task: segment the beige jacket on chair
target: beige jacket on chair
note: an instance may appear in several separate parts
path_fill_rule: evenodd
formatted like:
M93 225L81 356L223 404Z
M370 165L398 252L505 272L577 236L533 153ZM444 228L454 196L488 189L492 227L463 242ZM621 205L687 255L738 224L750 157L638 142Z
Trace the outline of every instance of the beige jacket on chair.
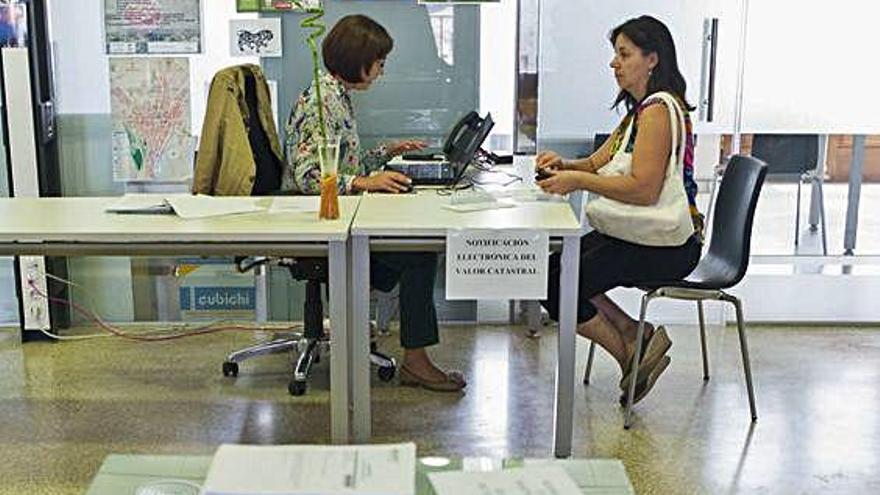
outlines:
M219 71L214 77L210 89L194 173L193 193L223 196L249 196L255 180L256 166L248 137L248 111L245 98L245 79L248 72L253 74L256 84L259 120L270 142L271 150L277 157L279 161L283 161L276 127L273 117L269 92L264 75L259 66L250 64L230 67Z

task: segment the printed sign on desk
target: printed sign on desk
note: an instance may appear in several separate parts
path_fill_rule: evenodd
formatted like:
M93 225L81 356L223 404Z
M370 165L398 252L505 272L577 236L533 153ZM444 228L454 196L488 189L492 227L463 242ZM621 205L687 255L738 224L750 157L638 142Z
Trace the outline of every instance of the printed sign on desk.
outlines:
M523 230L460 230L447 232L446 289L447 300L478 299L545 299L547 295L547 278L549 255L549 234L545 231Z

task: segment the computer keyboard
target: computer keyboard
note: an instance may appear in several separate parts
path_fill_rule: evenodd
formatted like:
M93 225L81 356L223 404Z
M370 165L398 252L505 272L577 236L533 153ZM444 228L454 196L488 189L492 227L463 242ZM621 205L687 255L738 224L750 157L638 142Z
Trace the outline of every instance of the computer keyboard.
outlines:
M450 185L454 180L456 176L455 168L449 162L423 161L412 161L402 162L402 161L386 166L386 170L396 171L405 175L412 179L414 185Z

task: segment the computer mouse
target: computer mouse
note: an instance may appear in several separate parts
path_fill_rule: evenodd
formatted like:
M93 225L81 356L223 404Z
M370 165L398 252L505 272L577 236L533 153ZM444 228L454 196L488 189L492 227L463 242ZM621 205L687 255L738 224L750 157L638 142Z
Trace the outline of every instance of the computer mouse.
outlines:
M403 186L405 187L399 192L402 194L410 193L414 192L414 186L411 181L409 184Z

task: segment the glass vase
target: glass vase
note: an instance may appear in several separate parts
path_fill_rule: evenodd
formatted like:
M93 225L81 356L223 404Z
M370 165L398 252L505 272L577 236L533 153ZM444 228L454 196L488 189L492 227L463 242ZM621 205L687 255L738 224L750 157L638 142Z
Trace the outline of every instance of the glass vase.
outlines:
M339 137L335 138L329 138L318 147L321 175L320 191L321 195L320 203L319 218L322 219L334 220L339 218L338 179Z

